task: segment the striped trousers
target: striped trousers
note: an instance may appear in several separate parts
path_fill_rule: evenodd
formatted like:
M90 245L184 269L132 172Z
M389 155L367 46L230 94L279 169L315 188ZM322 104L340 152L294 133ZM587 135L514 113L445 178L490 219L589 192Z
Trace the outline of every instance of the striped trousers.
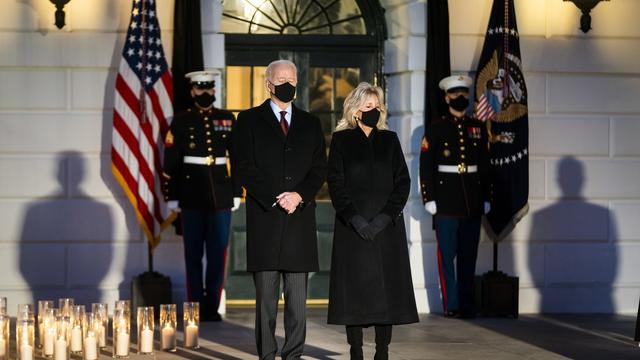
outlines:
M253 273L256 290L256 311L255 334L258 354L260 359L274 360L278 349L275 334L279 295L280 297L280 282L282 277L285 302L284 317L285 341L281 351L281 359L298 359L302 356L306 334L306 317L307 273L298 273L274 271L262 271Z

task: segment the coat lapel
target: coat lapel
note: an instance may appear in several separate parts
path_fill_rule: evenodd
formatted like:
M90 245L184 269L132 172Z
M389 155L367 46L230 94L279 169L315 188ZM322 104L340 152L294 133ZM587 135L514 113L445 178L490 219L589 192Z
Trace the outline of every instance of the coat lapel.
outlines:
M280 126L279 121L276 117L270 105L270 99L268 99L260 106L262 113L262 117L265 122L273 129L282 140L286 139L285 138L284 134Z

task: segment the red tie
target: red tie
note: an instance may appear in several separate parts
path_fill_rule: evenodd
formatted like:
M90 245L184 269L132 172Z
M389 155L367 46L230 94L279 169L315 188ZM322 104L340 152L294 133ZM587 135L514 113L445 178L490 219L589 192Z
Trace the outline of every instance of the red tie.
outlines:
M280 126L285 136L287 135L289 126L286 120L285 116L287 113L287 111L281 111L280 114Z

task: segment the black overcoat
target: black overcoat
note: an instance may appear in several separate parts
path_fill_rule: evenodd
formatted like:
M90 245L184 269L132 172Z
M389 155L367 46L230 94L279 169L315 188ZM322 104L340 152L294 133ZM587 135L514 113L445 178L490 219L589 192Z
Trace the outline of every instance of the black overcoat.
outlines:
M374 324L404 324L418 321L409 261L406 233L402 212L410 191L410 178L399 140L394 132L374 129L368 138L360 128L334 132L330 150L328 173L328 183L332 202L336 210L335 230L333 244L328 319L329 324L361 325ZM369 221L380 213L391 216L392 222L370 242L360 237L348 222L357 213Z
M320 122L318 118L293 106L291 121L287 137L282 131L268 100L259 106L239 113L233 135L233 144L235 165L234 175L247 192L246 224L247 228L247 270L251 272L276 270L280 271L303 272L319 271L315 214L315 197L326 177L326 147ZM285 191L292 191L300 194L304 201L293 214L289 215L275 204L276 196Z

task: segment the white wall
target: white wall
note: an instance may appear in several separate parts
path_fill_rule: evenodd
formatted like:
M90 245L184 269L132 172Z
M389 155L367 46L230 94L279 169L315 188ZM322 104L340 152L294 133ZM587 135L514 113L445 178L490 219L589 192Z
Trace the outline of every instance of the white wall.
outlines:
M640 211L640 103L637 99L640 95L640 25L634 19L640 12L640 1L620 0L600 4L593 11L593 29L586 35L579 30L579 10L571 3L554 0L517 0L515 4L521 37L522 59L529 92L530 128L530 211L511 237L500 245L499 269L520 276L520 312L635 312L640 294L640 267L636 264L640 254L640 232L636 229ZM423 310L440 311L435 246L430 219L421 208L417 182L419 141L422 134L425 36L424 21L427 3L411 1L385 1L391 38L387 43L388 93L393 125L403 137L414 184L410 203L407 208L414 280L417 295L428 294L428 301L421 304ZM452 72L471 73L475 71L483 42L492 0L449 0ZM491 244L484 241L480 249L478 273L491 269ZM584 186L577 189L579 172L584 176ZM563 193L558 180L562 178L568 189Z
M17 303L31 301L31 289L52 298L66 294L87 303L101 298L107 302L128 294L128 279L146 268L146 245L127 201L111 177L109 156L114 77L129 16L130 1L100 0L72 0L67 7L67 27L61 31L53 27L53 7L48 0L7 0L0 5L0 243L0 296L9 296L12 313ZM633 17L640 12L640 1L618 0L600 4L593 12L593 30L585 36L578 31L579 11L571 4L556 0L517 0L516 7L522 41L522 57L530 94L531 162L531 212L501 247L500 269L521 277L521 311L577 311L634 312L640 293L640 272L635 260L640 257L640 236L635 228L640 213L640 146L637 140L640 129L640 63L640 27ZM417 299L420 311L441 311L435 256L435 244L430 220L421 207L417 184L419 142L423 132L426 3L422 1L384 0L390 39L386 43L386 62L391 126L401 135L414 181L412 197L405 211L410 237L410 249ZM453 71L466 72L475 70L489 13L490 0L450 0ZM184 295L182 248L178 238L166 237L154 256L157 269L172 276L178 300ZM220 8L211 0L203 1L206 66L223 68L223 36L216 34ZM583 200L576 197L576 190L565 200L556 180L562 158L572 154L584 170ZM173 0L156 0L166 55L171 58ZM481 249L479 272L490 268L490 246L485 243Z

